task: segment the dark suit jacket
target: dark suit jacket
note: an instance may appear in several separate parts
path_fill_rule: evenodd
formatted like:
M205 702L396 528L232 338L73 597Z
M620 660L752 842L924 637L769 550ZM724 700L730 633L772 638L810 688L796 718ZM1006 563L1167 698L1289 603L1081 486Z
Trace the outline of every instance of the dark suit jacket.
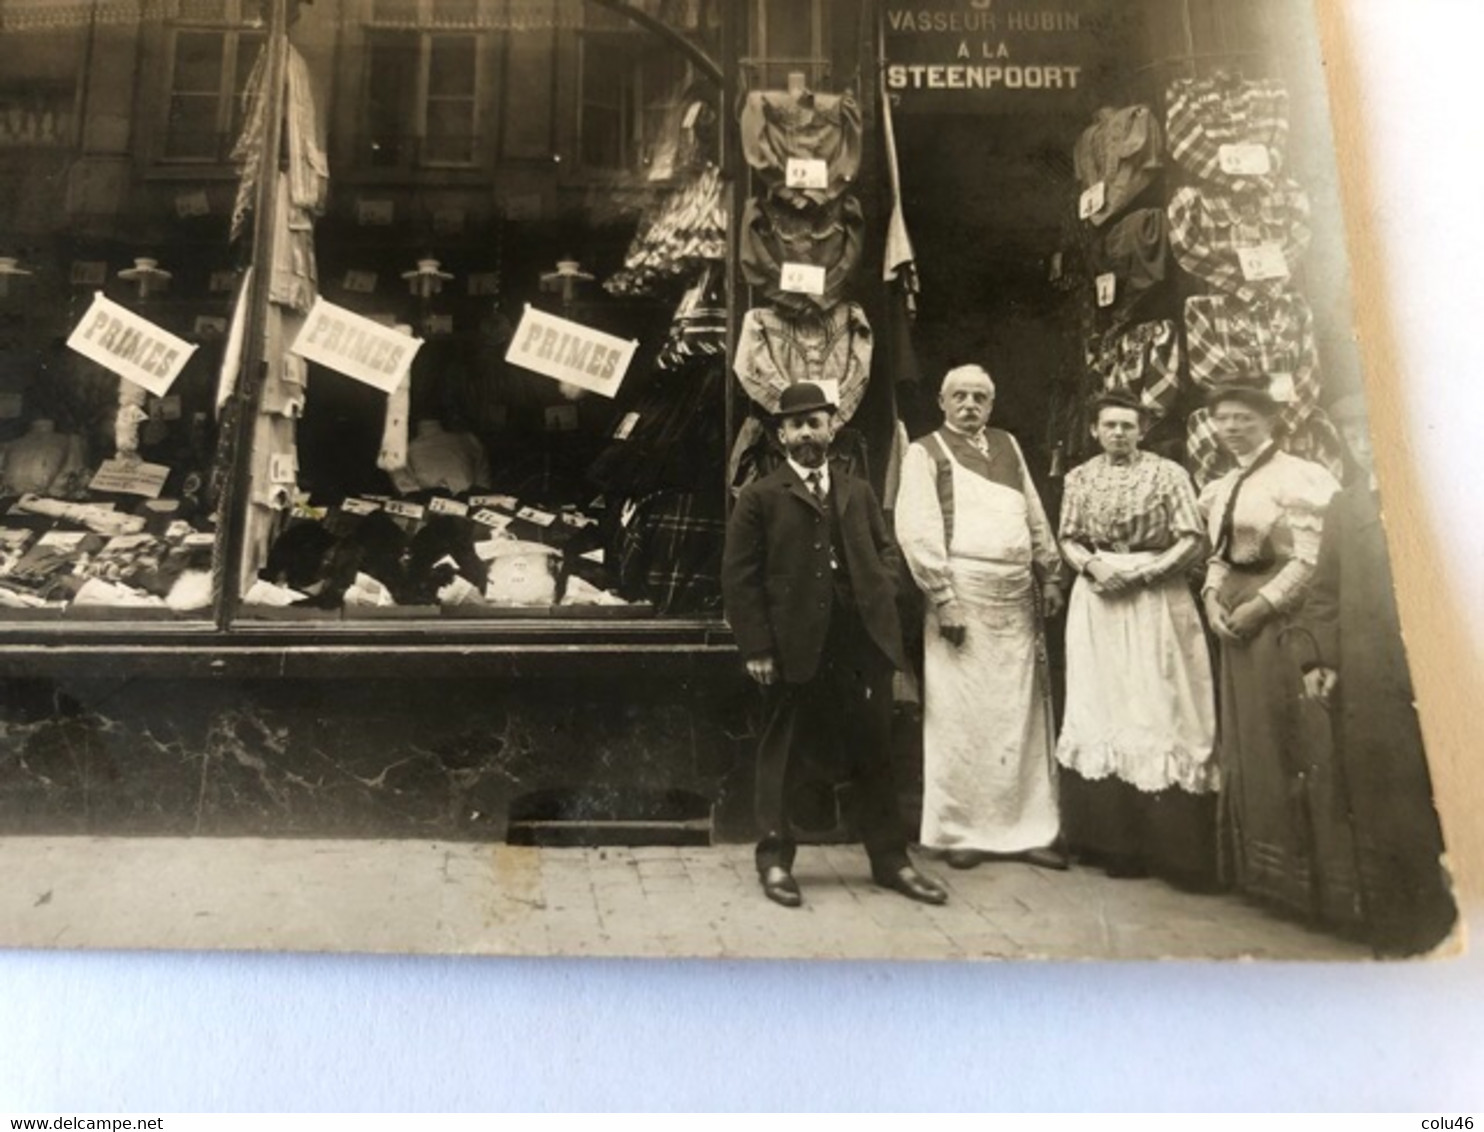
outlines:
M786 464L745 488L738 499L728 527L722 574L725 613L745 659L772 655L778 660L783 681L804 684L816 675L826 640L835 593L830 561L829 519L791 466ZM898 670L906 668L896 601L901 559L870 485L832 465L830 503L838 509L844 556L861 622L873 641Z

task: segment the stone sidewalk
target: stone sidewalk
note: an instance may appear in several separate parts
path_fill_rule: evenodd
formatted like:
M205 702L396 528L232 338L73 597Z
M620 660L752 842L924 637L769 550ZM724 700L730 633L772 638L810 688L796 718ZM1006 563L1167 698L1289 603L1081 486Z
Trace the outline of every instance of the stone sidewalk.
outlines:
M947 907L922 906L870 884L863 852L856 846L802 848L795 871L805 893L805 908L789 911L765 901L757 885L749 847L537 849L487 844L410 841L0 837L0 944L20 947L218 949L587 956L961 959L998 958L1265 958L1329 960L1366 958L1368 951L1270 916L1234 897L1184 895L1154 880L1114 881L1086 868L1058 874L1008 862L959 873L923 862L952 892Z

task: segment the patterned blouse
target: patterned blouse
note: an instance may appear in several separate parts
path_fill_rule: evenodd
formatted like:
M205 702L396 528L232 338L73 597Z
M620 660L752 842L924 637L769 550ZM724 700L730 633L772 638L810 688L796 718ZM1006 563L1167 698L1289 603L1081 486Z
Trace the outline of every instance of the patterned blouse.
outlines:
M1204 527L1190 478L1178 464L1146 452L1136 452L1127 464L1116 464L1103 454L1072 470L1067 476L1060 525L1063 554L1079 573L1098 550L1125 552L1167 550L1183 539L1194 535L1197 540L1189 556L1192 561L1200 557Z

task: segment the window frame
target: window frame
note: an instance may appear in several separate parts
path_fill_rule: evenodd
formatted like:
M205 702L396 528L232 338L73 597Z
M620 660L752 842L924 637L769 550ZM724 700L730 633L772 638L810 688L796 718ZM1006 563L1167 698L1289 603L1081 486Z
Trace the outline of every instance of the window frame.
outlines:
M220 20L192 17L171 20L167 28L162 96L160 102L155 163L161 167L195 169L224 166L230 163L230 154L245 116L246 84L253 65L252 58L243 59L243 42L256 38L260 49L267 41L268 29L261 19L244 13L251 7L247 0L223 0L225 11ZM215 95L215 152L210 156L172 153L172 110L178 93L176 83L180 64L179 43L181 35L217 34L221 36L218 85ZM185 92L193 97L209 97L208 91ZM239 68L245 68L247 73L239 76Z

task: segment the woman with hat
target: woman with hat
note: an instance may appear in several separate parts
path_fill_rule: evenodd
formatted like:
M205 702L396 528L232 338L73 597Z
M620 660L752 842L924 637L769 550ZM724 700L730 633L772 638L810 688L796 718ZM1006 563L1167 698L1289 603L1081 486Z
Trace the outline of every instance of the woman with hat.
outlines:
M1191 479L1179 465L1138 448L1147 422L1138 399L1110 392L1093 400L1091 431L1103 452L1067 475L1059 531L1063 556L1078 576L1071 595L1066 628L1067 700L1055 755L1066 772L1061 783L1065 831L1072 848L1117 878L1156 874L1186 888L1210 888L1215 874L1214 792L1218 781L1213 759L1216 723L1213 679L1205 635L1187 575L1203 555L1204 528Z
M1218 712L1224 858L1236 887L1252 896L1298 914L1335 922L1348 919L1354 884L1344 879L1350 855L1343 841L1343 823L1327 797L1319 796L1311 770L1326 757L1327 736L1302 709L1298 644L1285 631L1304 603L1316 568L1325 512L1339 485L1326 469L1285 452L1274 437L1280 408L1262 379L1223 384L1207 400L1220 443L1238 466L1206 487L1199 498L1212 550L1203 591L1205 612L1219 649Z

